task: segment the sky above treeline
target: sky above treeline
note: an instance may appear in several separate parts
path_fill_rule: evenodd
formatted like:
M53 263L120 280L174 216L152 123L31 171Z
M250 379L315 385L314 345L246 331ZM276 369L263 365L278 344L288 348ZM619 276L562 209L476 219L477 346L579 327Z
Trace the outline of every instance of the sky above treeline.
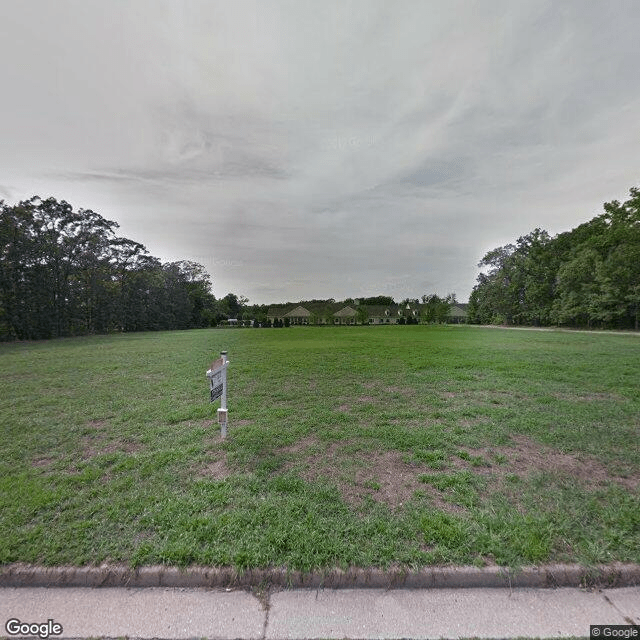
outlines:
M540 227L553 234L566 231L602 212L602 202L627 199L629 187L640 185L640 3L636 0L424 0L204 1L153 0L0 0L0 198L10 205L34 195L64 199L75 207L93 210L120 224L120 234L140 242L162 261L194 260L209 270L217 298L231 291L259 304L315 298L390 295L397 299L455 292L459 301L466 301L478 275L477 263L487 251Z

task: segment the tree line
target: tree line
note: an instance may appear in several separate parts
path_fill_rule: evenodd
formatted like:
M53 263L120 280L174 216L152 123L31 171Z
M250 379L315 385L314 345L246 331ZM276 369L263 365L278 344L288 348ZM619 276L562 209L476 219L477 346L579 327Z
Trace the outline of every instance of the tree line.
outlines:
M552 237L544 230L536 229L511 244L496 248L486 254L478 266L487 271L480 273L470 297L468 310L469 322L485 324L507 324L540 326L563 325L572 327L638 329L640 306L640 189L631 187L629 199L623 203L615 200L603 205L604 213L569 231Z
M212 295L209 275L201 265L188 261L162 263L158 258L151 256L142 244L117 235L118 224L89 209L74 210L66 201L36 196L11 207L0 200L0 337L4 339L40 339L96 333L193 328L211 325L241 308L242 300L232 294L219 301Z
M0 200L0 340L33 340L90 334L199 328L218 325L233 318L263 327L272 326L267 317L269 305L250 305L247 298L231 293L218 300L211 292L210 276L202 265L188 260L163 263L148 252L144 245L118 235L118 224L89 209L75 209L66 201L36 196L11 206ZM422 322L445 322L455 296L440 297L432 294L422 296ZM367 305L394 305L394 299L388 295L357 299L362 323ZM336 303L335 299L304 301L299 303ZM343 304L355 304L356 300L348 297ZM417 299L407 299L402 303L418 303ZM409 317L406 322L419 322Z

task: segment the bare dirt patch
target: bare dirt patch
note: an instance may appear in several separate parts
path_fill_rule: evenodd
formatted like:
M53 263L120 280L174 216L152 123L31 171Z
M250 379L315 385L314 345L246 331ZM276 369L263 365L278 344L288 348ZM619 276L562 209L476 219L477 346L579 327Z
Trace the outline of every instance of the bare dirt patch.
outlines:
M417 479L418 471L417 467L404 462L400 453L395 451L362 453L356 458L332 444L324 459L313 458L308 460L309 467L300 474L309 481L314 481L320 478L329 479L336 484L344 500L354 506L359 506L366 497L384 503L393 508L400 507L411 498L414 492L421 487Z
M32 460L32 466L38 468L42 468L51 466L57 459L50 457L42 457Z
M398 508L411 499L417 489L429 494L435 506L440 508L445 504L435 490L430 491L417 479L425 467L421 464L405 462L406 453L395 451L377 451L357 450L365 444L357 440L332 443L319 455L309 454L300 456L298 460L285 465L285 470L294 469L306 480L312 482L322 479L328 480L337 486L345 502L357 507L367 498L387 504L391 508ZM318 440L312 437L308 437L289 447L281 448L278 452L303 454L318 446Z
M235 426L239 427L246 426L253 424L253 421L248 419L234 419L233 422L230 418L229 421L229 425L231 426Z
M298 441L291 445L277 449L279 453L292 454L298 454L302 452L307 451L311 448L317 446L319 442L315 436L308 436Z
M291 454L291 458L281 470L295 472L308 481L328 480L337 486L345 502L359 508L367 498L385 504L393 509L400 508L417 493L427 499L435 508L452 513L464 512L465 508L447 499L448 493L419 480L423 473L448 475L453 472L466 470L484 479L482 493L488 495L501 491L517 508L520 496L507 477L514 474L523 479L540 472L554 472L588 488L598 488L613 480L630 489L637 489L640 477L627 478L613 477L605 467L590 456L565 453L539 443L524 435L512 435L510 445L475 448L458 447L466 456L451 456L446 466L441 469L411 460L409 452L393 451L371 451L366 440L345 440L324 445L314 436L308 436L289 446L278 449L278 453Z
M226 456L220 451L220 457L211 460L202 470L199 475L202 477L206 477L210 479L219 481L225 479L233 473L228 467L226 463Z
M119 442L115 441L107 444L99 453L108 453L123 452L129 454L137 453L143 448L141 444L133 442Z
M612 476L609 470L591 456L584 454L576 455L562 452L539 443L524 435L519 434L510 436L514 445L480 448L476 449L467 447L459 448L473 457L481 456L488 464L473 465L472 461L455 458L453 462L454 466L461 469L470 469L474 473L491 478L499 484L507 474L516 474L521 477L526 477L543 471L557 473L579 481L587 487L595 488L611 480L631 489L636 489L640 484L640 477L625 478ZM497 455L507 459L499 464L493 459Z
M107 441L104 437L86 436L81 440L81 455L83 460L87 461L99 455L104 454L120 452L130 454L136 453L143 448L140 443L125 441Z

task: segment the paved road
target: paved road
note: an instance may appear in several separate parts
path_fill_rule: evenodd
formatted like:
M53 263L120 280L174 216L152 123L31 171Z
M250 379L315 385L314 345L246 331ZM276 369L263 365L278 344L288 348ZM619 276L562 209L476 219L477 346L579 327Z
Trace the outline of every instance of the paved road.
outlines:
M174 639L199 638L233 639L387 638L492 638L589 636L589 624L640 624L640 586L590 591L573 588L543 589L392 589L283 590L267 594L255 594L241 590L154 588L0 588L0 614L3 627L10 618L24 623L45 623L50 620L62 626L62 634L51 638L151 638Z

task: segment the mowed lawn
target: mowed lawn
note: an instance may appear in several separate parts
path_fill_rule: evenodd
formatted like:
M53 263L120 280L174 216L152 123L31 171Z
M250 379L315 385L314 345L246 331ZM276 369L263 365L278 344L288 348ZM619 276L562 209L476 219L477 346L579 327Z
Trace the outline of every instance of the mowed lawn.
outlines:
M85 564L125 562L135 566L160 563L289 568L307 570L349 566L416 567L435 564L524 565L552 562L609 563L613 561L640 562L640 336L464 327L393 326L389 327L298 327L286 329L220 329L94 337L1 345L0 563ZM222 442L216 420L217 403L209 404L206 368L223 348L229 351L229 436Z

